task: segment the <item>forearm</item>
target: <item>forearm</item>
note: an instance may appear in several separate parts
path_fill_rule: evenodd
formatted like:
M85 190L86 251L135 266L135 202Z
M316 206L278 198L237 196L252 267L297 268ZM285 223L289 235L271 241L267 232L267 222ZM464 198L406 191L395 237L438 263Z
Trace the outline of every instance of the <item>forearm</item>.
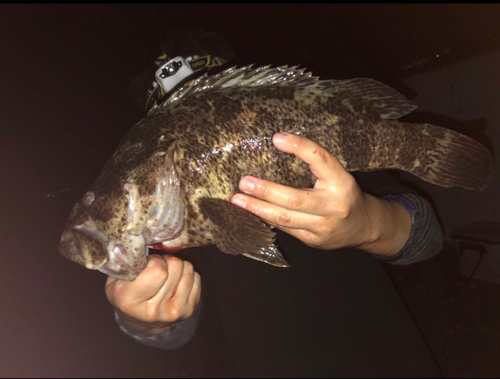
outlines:
M382 257L391 257L397 254L405 245L410 235L412 223L410 213L402 204L397 201L380 198L364 193L364 200L366 213L369 226L365 241L357 247L363 250Z

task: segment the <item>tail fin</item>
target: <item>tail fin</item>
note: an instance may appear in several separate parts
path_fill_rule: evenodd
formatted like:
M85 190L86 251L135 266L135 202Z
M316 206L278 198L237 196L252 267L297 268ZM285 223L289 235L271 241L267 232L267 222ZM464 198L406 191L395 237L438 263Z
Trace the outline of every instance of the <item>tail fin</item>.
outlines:
M460 133L429 124L404 124L404 128L409 127L420 134L421 138L415 138L415 142L420 144L416 148L418 155L411 164L400 162L402 169L415 175L426 181L444 187L460 187L470 190L482 191L488 184L491 178L493 162L490 152L480 143Z
M488 184L491 178L493 162L490 152L480 143L466 136L454 131L430 124L405 123L394 120L388 120L367 131L370 153L361 157L369 159L350 159L349 154L344 150L339 156L349 171L381 169L397 169L405 171L417 176L423 180L442 187L460 187L470 190L482 191Z

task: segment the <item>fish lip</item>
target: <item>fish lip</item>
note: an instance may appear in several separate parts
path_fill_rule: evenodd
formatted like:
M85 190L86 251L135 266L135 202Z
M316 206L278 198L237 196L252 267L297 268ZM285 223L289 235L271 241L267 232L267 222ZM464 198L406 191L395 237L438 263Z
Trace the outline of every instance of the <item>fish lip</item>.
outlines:
M89 260L86 256L82 247L81 241L78 235L78 229L72 227L72 229L64 231L60 241L58 245L58 251L62 256L87 268L87 269L96 270L100 268L107 263L108 259L107 253L105 254L106 250L102 247L103 257L102 261L98 263L96 260Z
M118 259L109 259L108 255L108 261L106 262L98 268L99 271L105 274L113 277L117 279L122 280L132 281L142 272L145 267L135 267L130 261L127 256L120 255ZM145 245L146 253L146 258L149 254L149 247ZM121 250L122 248L116 245L113 249L114 250L116 249ZM114 268L110 267L110 265L114 265ZM118 264L114 263L118 261Z
M89 236L100 242L103 246L109 243L109 239L108 236L95 227L90 225L85 224L87 223L83 223L74 226L73 229Z
M136 270L134 270L132 266L131 268L130 266L131 270L123 270L117 271L109 268L105 265L102 265L98 270L104 274L107 275L111 276L119 280L124 280L131 281L135 279L140 273L140 271Z

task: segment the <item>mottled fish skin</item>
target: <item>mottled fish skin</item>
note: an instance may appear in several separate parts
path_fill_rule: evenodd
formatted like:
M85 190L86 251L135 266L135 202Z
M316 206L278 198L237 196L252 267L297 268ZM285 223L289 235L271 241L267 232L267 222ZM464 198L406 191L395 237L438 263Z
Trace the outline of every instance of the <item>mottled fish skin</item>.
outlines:
M274 234L253 216L229 204L229 200L238 190L239 179L247 174L294 187L311 187L315 179L305 163L293 155L281 152L272 145L272 136L278 132L289 132L312 139L336 156L348 171L383 169L402 169L432 183L446 187L457 186L477 190L483 189L491 176L492 161L489 152L479 143L458 133L429 124L411 124L396 121L417 107L392 89L371 79L327 80L322 81L301 69L284 67L230 69L211 77L203 77L187 84L161 105L156 107L125 136L104 168L99 178L89 190L95 198L90 206L76 205L62 239L67 245L76 226L85 224L97 229L117 246L134 246L132 269L120 277L131 280L143 269L147 254L136 247L138 239L145 237L145 244L160 246L147 229L158 207L159 179L163 180L170 191L168 211L173 224L162 236L165 249L175 250L186 247L215 244L226 253L241 254L279 266L287 266L273 244ZM100 252L82 259L82 246L77 249L61 249L62 254L79 263L93 259L97 263L85 266L95 269L107 259ZM245 229L237 225L245 225L254 232L251 239L244 239ZM261 246L249 246L253 241Z

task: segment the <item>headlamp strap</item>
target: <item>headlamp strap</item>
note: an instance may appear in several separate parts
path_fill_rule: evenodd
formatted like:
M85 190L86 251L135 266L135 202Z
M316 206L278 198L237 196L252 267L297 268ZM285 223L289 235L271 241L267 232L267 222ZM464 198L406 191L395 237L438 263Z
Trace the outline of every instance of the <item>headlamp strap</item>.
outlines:
M211 66L212 60L210 55L206 55L201 57L195 58L188 61L187 62L191 67L194 72L202 70Z

